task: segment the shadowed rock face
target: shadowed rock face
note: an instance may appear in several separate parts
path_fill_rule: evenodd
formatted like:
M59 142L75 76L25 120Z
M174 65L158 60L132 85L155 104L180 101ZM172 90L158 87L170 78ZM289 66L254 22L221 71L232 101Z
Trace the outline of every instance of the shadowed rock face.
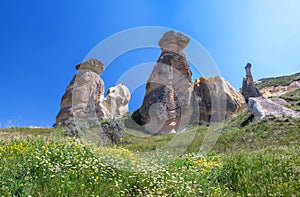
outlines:
M209 78L201 77L194 82L194 90L198 107L200 113L199 120L200 124L203 124L207 125L215 121L221 121L228 118L234 117L246 110L246 103L242 95L236 90L224 79L217 76Z
M246 109L246 104L242 95L238 92L225 80L220 77L205 78L201 77L192 84L192 74L183 50L189 41L189 38L182 34L171 31L166 33L158 43L162 50L161 54L150 76L146 86L146 93L141 107L133 113L132 117L137 123L143 125L150 133L166 133L179 131L184 129L188 124L193 123L207 124L220 122L227 118L234 117Z
M243 82L241 92L245 99L248 104L248 99L251 97L258 97L262 96L258 89L256 87L254 83L253 78L251 72L251 64L249 63L248 62L245 68L246 72L246 76L243 78Z
M149 131L153 133L167 133L177 131L184 128L188 123L192 114L191 99L193 90L192 89L192 74L185 56L183 49L189 42L189 38L181 33L175 33L174 31L170 31L166 33L158 43L162 50L161 54L155 65L151 75L146 86L146 93L142 105L138 110L134 112L133 119L138 123L145 126L144 127Z
M119 84L118 86L110 88L106 98L104 98L104 82L99 76L103 71L104 67L103 63L96 59L90 59L76 66L78 72L73 78L68 86L67 85L66 91L61 100L60 109L59 113L56 117L56 125L66 125L68 119L72 118L80 120L89 119L101 119L99 120L115 117L120 117L128 114L128 102L130 98L130 93L127 87L123 85Z
M97 117L96 110L97 103L100 98L104 96L104 84L103 80L98 76L104 69L103 63L96 59L91 59L76 66L78 72L73 78L68 86L67 85L66 91L61 100L60 110L56 118L56 125L65 125L67 120L70 118L80 119L95 118Z

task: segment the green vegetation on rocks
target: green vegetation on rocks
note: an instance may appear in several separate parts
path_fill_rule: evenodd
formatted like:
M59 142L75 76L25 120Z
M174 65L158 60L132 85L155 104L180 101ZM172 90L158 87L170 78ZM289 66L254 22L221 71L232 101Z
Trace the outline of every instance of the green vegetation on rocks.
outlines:
M280 85L285 86L290 84L291 82L300 80L300 73L297 73L292 75L286 76L276 77L260 79L259 82L261 83L256 84L256 87L260 89L271 86L278 86Z
M289 104L290 102L290 106L287 106L290 108L296 111L300 111L300 89L298 89L292 92L287 93L279 97L285 99Z

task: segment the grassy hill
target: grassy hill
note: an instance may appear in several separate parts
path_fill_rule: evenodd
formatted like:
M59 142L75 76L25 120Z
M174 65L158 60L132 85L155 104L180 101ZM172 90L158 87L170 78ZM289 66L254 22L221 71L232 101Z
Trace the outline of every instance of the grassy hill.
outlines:
M268 78L260 79L257 84L256 86L260 89L262 89L266 87L275 86L287 86L294 81L299 81L300 79L300 73L296 73L296 74L285 76L280 77ZM290 108L296 111L300 111L300 89L296 89L296 90L284 94L278 97L282 99L283 99L289 103L288 107L287 105L286 107Z
M300 134L299 136L300 120L290 120L286 122L273 118L263 121L253 121L248 124L244 124L252 116L246 113L225 123L223 129L219 130L220 136L210 152L204 155L199 153L199 149L210 126L191 126L186 130L178 134L156 135L142 135L134 130L128 130L125 138L127 142L118 147L104 147L93 143L89 143L81 139L66 137L62 134L64 128L56 129L42 129L12 128L0 130L0 195L5 196L134 196L299 196L300 158L299 148ZM193 136L190 141L184 140L189 136Z
M272 86L278 86L280 85L285 86L290 84L291 82L300 80L300 73L294 73L296 74L286 76L274 77L260 79L256 85L258 89L261 89L265 87Z
M290 108L296 111L300 111L300 89L298 89L292 92L287 93L279 97L287 101L290 105L291 106L287 106Z

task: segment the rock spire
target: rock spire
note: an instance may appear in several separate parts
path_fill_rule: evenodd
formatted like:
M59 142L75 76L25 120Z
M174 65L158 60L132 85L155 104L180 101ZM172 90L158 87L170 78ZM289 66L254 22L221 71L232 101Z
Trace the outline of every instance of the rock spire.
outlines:
M243 78L243 82L241 92L245 99L248 104L249 97L258 97L262 96L261 94L255 85L253 79L251 72L251 65L252 64L248 63L247 64L245 67L246 72L246 76Z

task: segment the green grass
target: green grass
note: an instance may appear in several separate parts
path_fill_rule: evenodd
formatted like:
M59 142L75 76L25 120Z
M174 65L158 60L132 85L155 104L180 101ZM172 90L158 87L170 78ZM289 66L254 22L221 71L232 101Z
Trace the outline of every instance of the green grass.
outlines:
M300 196L300 167L299 136L300 120L281 121L274 118L262 121L254 120L247 122L251 117L250 113L245 113L240 116L225 123L220 136L210 152L204 155L199 152L200 147L207 132L211 128L206 126L191 126L184 131L177 134L157 135L146 135L130 129L126 137L129 142L119 147L105 147L85 142L80 139L65 137L61 134L63 129L36 129L18 128L0 129L0 196L119 196Z
M300 111L300 89L298 89L292 92L287 93L279 97L285 99L289 104L290 102L290 106L287 106L290 108L297 111Z
M243 122L251 115L246 112L239 117L226 122L221 130L221 134L212 150L218 153L228 153L234 151L255 151L269 147L290 146L296 145L300 140L299 130L300 126L300 120L290 120L286 122L272 118L260 121L256 120L245 126L241 126ZM168 151L172 151L177 152L186 147L186 153L198 152L209 127L199 125L201 126L190 126L186 131L175 134L158 135L150 136L145 135L141 137L134 135L130 135L130 131L126 138L132 143L124 144L123 147L133 151L142 151L147 152L161 149L165 146L171 144L176 144L175 147L170 146ZM193 136L193 140L184 140L189 136ZM180 139L180 143L177 143L176 139Z
M25 139L28 137L36 139L41 139L39 138L50 140L50 139L55 140L61 139L64 137L63 136L62 132L63 128L56 129L52 128L24 128L16 127L12 127L10 128L6 128L0 129L0 141L19 140Z
M294 81L299 81L300 79L300 73L297 73L292 75L286 76L270 78L267 78L258 80L262 82L256 85L257 88L260 89L271 86L278 86L283 85L281 86L286 86L293 82ZM297 89L297 90L285 94L280 96L279 98L281 98L287 101L290 105L286 106L287 107L296 111L300 111L300 89Z
M290 92L281 96L283 99L295 101L300 101L300 89L298 89L292 92Z
M152 155L151 160L141 159L135 154L125 149L119 148L109 148L92 146L91 144L83 144L76 142L46 142L43 140L28 140L22 141L13 141L1 143L0 152L1 159L0 164L0 193L4 196L94 196L144 196L148 195L153 196L157 196L165 194L176 196L188 196L206 194L220 194L218 188L218 184L215 179L207 181L205 177L213 175L215 170L221 170L222 165L221 160L218 156L212 155L205 157L194 154L185 155L182 157L174 157L158 155ZM161 161L158 166L156 160ZM224 192L229 192L224 188Z
M278 86L283 85L281 86L289 85L291 82L300 80L300 73L296 73L296 74L285 76L279 77L275 77L262 79L258 80L262 82L258 84L255 86L259 89L261 89L270 86Z
M291 150L290 148L284 147L278 147L280 148L272 149L260 150L249 154L248 152L240 152L232 154L226 157L225 165L223 167L223 171L219 176L220 183L224 184L234 191L239 192L243 196L251 195L258 196L299 196L300 192L299 187L299 180L300 174L299 163L300 165L299 157L299 153L298 149Z
M267 78L258 80L262 82L256 85L258 89L261 89L265 87L272 86L277 86L281 85L283 86L288 85L292 82L295 81L300 80L300 73L297 73L292 75L286 76L270 78Z

